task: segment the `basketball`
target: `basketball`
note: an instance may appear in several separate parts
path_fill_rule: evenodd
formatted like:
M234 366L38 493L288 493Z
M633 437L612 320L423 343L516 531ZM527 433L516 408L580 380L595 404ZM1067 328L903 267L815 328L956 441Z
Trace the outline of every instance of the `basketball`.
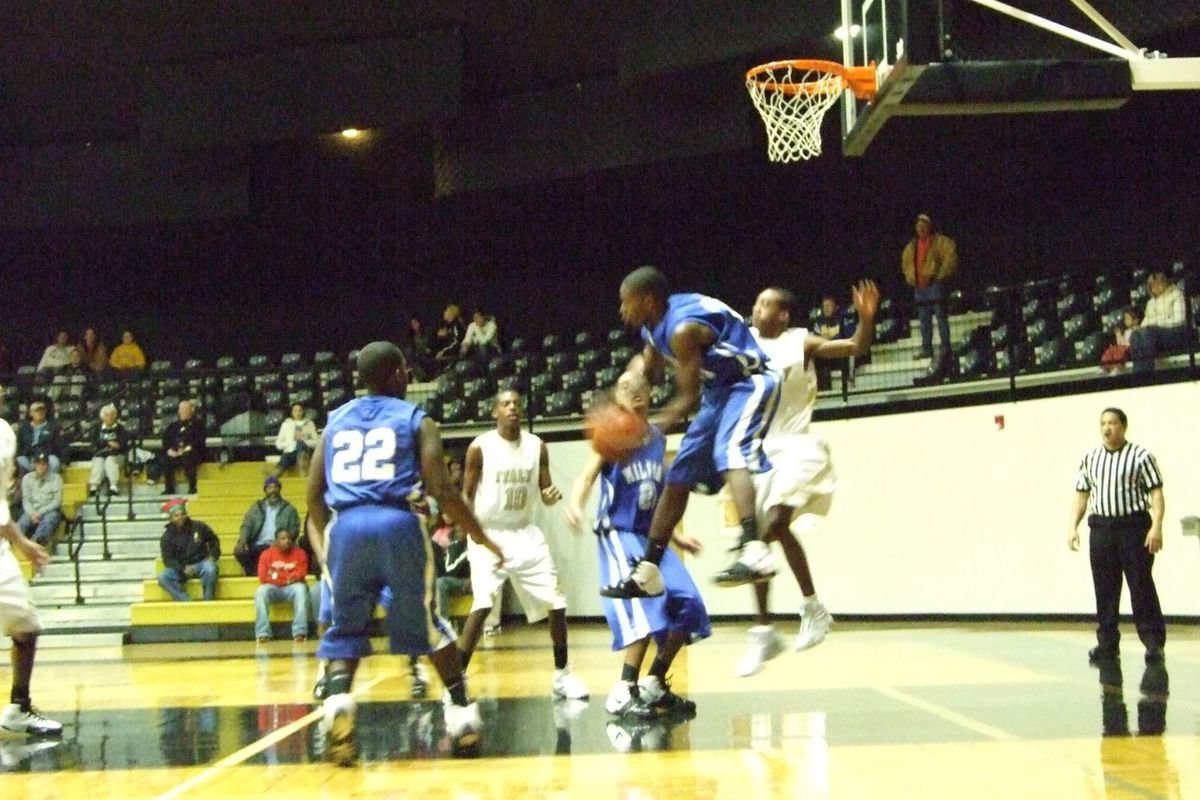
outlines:
M642 443L647 430L647 423L634 413L618 405L606 403L592 408L585 417L585 432L595 451L607 462L624 462Z

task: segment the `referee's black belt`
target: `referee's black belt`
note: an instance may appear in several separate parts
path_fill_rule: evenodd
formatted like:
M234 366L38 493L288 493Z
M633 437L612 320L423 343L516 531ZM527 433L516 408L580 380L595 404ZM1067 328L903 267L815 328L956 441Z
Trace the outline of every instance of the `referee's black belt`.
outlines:
M1151 520L1148 511L1140 511L1132 514L1120 516L1105 516L1094 514L1088 517L1089 526L1095 528L1125 528L1150 526Z

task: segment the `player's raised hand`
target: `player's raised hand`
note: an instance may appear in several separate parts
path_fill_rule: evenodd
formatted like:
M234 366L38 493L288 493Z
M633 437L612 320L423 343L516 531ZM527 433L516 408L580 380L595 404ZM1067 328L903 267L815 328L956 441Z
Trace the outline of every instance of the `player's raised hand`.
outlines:
M562 492L554 485L553 484L541 489L541 495L544 504L548 506L552 505L562 499Z
M871 280L863 280L853 287L851 292L853 305L860 317L874 318L878 310L881 297L877 284Z

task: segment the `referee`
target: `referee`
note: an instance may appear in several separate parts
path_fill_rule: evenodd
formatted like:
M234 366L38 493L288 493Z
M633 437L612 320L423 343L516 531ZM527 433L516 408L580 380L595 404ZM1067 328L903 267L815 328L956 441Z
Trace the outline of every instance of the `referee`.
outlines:
M1100 419L1102 445L1089 451L1082 460L1076 483L1076 493L1068 542L1072 550L1080 549L1078 526L1086 508L1090 530L1090 558L1098 616L1097 647L1089 651L1089 662L1095 664L1119 657L1118 617L1123 574L1128 583L1137 633L1145 647L1147 664L1163 662L1166 629L1152 573L1154 556L1162 548L1162 523L1165 507L1161 475L1153 455L1144 448L1126 441L1127 415L1119 408L1104 409Z

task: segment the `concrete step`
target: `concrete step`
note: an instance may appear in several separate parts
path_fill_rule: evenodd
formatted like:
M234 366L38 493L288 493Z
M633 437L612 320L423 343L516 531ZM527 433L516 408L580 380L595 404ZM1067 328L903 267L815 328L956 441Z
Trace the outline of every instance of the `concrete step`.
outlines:
M157 539L148 538L142 539L109 539L108 550L113 556L125 559L135 558L153 560L160 554L160 548ZM101 559L104 553L104 543L98 538L88 538L80 548L80 555L86 558L95 559Z
M79 593L86 602L121 603L131 603L143 600L142 581L136 579L119 581L102 579L80 580ZM73 577L65 580L48 581L42 580L31 586L31 593L36 604L41 607L74 603L76 599L76 588Z
M38 637L38 650L51 649L114 647L119 647L123 644L127 633L126 629L109 632L44 632ZM11 640L6 637L0 637L0 650L7 650L11 644Z
M151 574L155 558L116 558L107 560L95 555L89 555L80 562L80 579L139 579ZM43 581L74 580L74 564L60 555L45 567L41 575L31 577L27 566L23 566L26 576L34 586Z
M100 602L78 605L73 603L38 607L45 629L56 631L63 629L120 629L129 627L131 616L131 605L127 603L114 604Z

